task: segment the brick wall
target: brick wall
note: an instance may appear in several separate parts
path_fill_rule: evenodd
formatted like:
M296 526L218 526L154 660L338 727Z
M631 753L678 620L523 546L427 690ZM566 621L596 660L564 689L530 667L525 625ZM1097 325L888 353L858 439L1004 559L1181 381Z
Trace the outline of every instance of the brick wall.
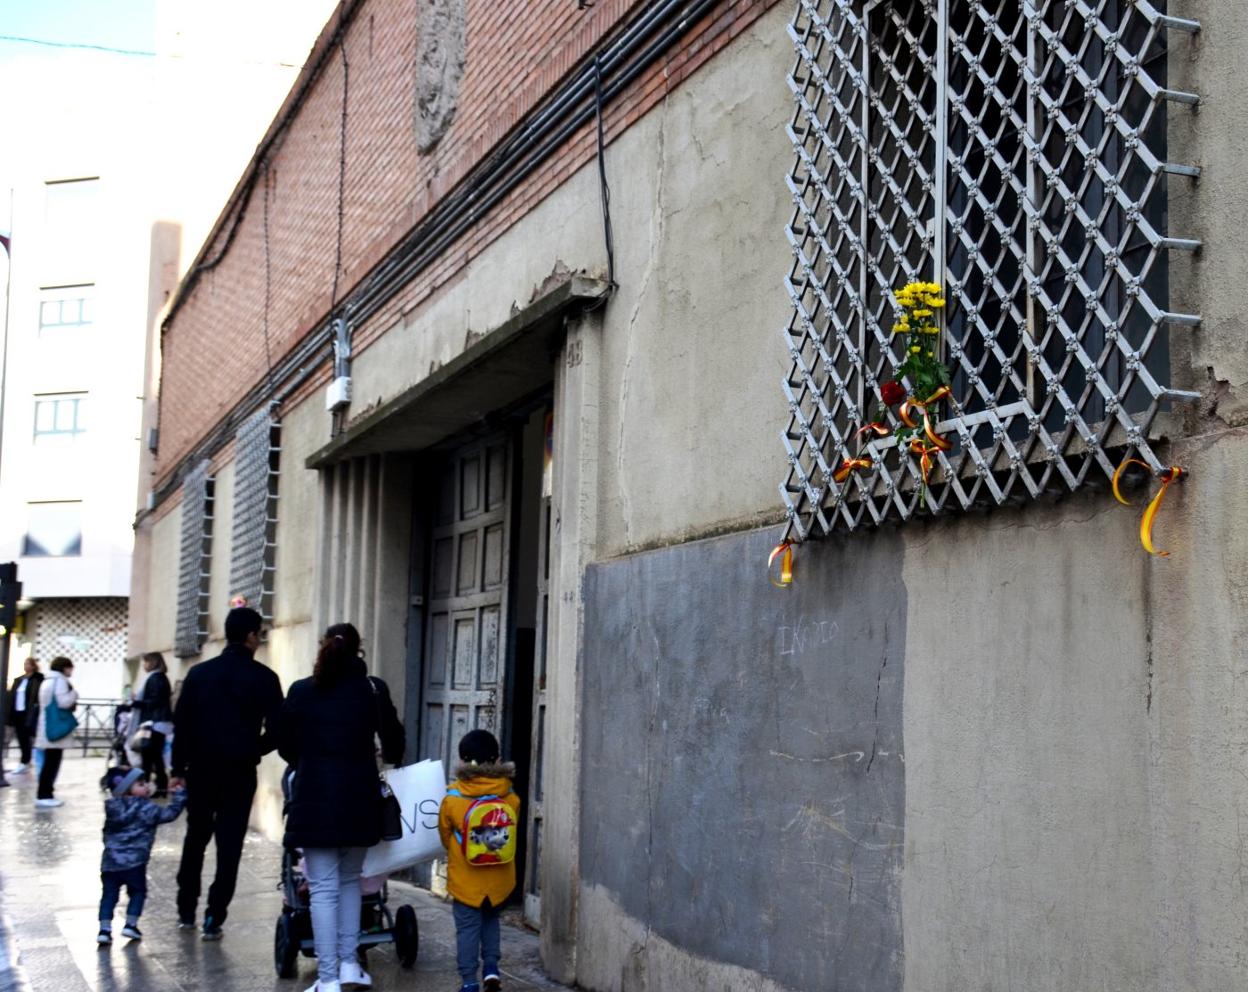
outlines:
M413 111L417 44L414 8L391 0L363 0L344 34L348 88L341 275L337 278L340 299L642 0L600 0L590 9L578 10L574 0L524 0L505 9L482 3L467 4L466 60L455 117L439 144L426 155L417 151ZM334 49L296 116L268 156L267 184L263 173L244 203L246 211L221 262L199 280L164 333L157 485L163 482L192 448L265 375L267 363L289 352L329 311L334 283L344 71L341 55ZM682 45L655 64L610 104L605 115L608 141L632 124L777 0L725 0L685 34ZM515 222L592 157L596 143L592 126L584 127L484 218L495 233ZM470 261L478 247L471 230L356 332L355 347L361 349ZM232 223L224 216L203 254L210 259L220 252ZM270 273L267 350L264 330L266 242ZM329 23L314 52L333 46L335 22Z

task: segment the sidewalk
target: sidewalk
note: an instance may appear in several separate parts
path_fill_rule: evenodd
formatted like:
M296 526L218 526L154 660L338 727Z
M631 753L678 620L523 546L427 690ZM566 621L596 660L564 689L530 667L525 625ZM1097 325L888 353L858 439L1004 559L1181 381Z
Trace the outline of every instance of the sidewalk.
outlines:
M114 924L118 939L110 949L96 947L103 802L97 783L105 768L104 758L66 756L57 785L57 796L67 801L62 808L35 811L33 775L9 775L12 788L0 789L0 992L301 992L315 981L315 959L301 958L296 980L278 980L273 966L273 933L281 905L278 881L281 848L253 833L249 835L223 941L204 944L196 933L175 929L174 884L185 818L159 829L148 873L149 893L141 924L145 939L134 944L119 937L125 896ZM425 992L452 992L459 988L454 959L454 930L449 906L416 887L391 882L389 903L392 909L407 902L416 909L420 935L419 957L412 971L400 969L390 944L370 951L368 966L378 992L403 989ZM503 926L504 988L510 991L565 989L542 975L535 934L516 926ZM213 853L210 845L204 878L205 891L212 877Z

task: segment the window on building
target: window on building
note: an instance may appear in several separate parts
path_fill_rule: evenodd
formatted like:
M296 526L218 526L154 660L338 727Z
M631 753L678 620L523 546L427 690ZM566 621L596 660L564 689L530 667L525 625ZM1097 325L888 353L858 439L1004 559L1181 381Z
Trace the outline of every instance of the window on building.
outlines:
M106 251L100 195L99 176L48 181L45 185L45 203L42 258L39 262L44 284L67 285L92 281L96 274L99 260Z
M1162 404L1198 395L1169 387L1169 327L1200 321L1169 310L1168 254L1199 246L1167 231L1167 183L1199 171L1167 159L1166 119L1196 97L1167 88L1167 59L1174 34L1192 23L1165 16L1165 0L1072 0L1029 7L1014 0L800 0L792 28L798 58L789 82L798 107L789 130L798 158L788 181L795 210L787 232L795 260L787 283L794 313L786 335L794 364L787 380L789 476L782 489L798 536L982 503L1022 499L1077 488L1094 472L1112 473L1125 448L1161 468L1149 445L1149 430ZM895 412L883 412L879 388L903 362L901 339L892 337L898 287L913 280L940 283L950 304L940 352L952 376L952 394L938 409L939 429L951 450L935 454L925 485L920 459L864 426L881 419L897 427Z
M94 285L88 283L68 286L43 287L40 292L39 329L41 333L47 330L57 330L86 327L94 322Z
M81 501L58 501L54 502L38 502L28 504L28 525L23 547L23 555L30 557L57 557L76 556L81 554Z
M65 438L71 439L86 430L85 413L86 393L67 393L65 394L43 394L35 397L34 436L36 442L42 442L50 439Z

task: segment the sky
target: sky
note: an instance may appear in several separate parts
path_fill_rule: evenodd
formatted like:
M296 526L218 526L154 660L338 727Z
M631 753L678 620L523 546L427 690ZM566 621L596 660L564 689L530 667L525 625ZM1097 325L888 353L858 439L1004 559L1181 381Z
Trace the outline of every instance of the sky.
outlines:
M154 51L156 0L0 0L0 35L31 38L66 44L88 44L145 51ZM0 40L0 64L41 50L50 55L54 49L30 43L6 40Z
M150 203L140 206L158 216L177 216L192 244L205 235L289 90L320 31L335 6L335 0L0 0L0 192L34 182L116 170L150 172ZM10 228L5 205L0 203L0 231Z

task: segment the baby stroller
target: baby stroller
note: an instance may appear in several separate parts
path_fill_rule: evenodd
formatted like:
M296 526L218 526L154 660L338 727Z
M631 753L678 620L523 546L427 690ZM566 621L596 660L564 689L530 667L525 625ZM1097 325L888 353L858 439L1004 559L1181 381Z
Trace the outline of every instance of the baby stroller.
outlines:
M295 978L298 955L315 956L308 889L302 868L302 851L283 847L280 886L283 894L283 907L275 928L274 958L277 975L281 978ZM417 920L414 907L404 904L392 913L387 904L388 891L386 881L363 879L362 885L361 923L358 950L361 965L365 964L367 950L381 944L394 943L399 963L406 969L412 968L416 960L419 940ZM288 807L292 793L294 770L289 768L282 777L283 800Z

